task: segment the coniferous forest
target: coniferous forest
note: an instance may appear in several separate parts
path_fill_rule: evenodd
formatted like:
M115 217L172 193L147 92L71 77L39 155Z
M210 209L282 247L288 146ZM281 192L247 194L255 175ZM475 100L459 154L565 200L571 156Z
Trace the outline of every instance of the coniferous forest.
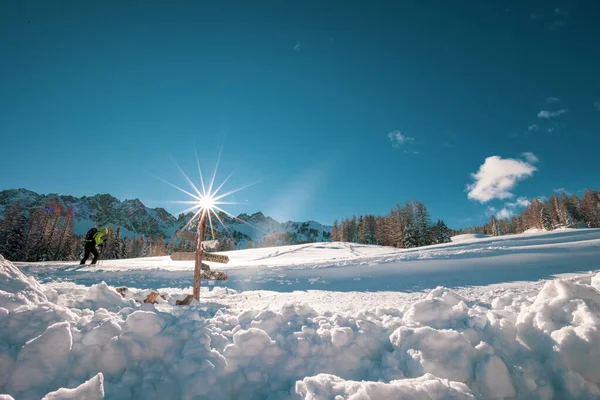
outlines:
M548 198L522 202L526 206L520 213L508 218L502 218L492 215L487 223L462 229L451 229L440 219L433 222L425 205L417 200L394 207L386 216L364 215L355 216L334 222L329 236L330 240L407 248L450 242L453 235L468 233L491 235L517 234L533 229L550 231L559 228L600 228L600 191L588 190L581 196L554 193ZM23 210L17 202L4 211L4 219L0 221L0 255L15 261L27 261L78 260L83 252L83 238L74 234L74 213L72 207L65 208L58 202L51 199L44 206ZM160 236L152 237L122 237L119 226L109 232L102 255L102 259L118 259L168 255L175 251L194 251L193 243ZM267 237L260 243L247 242L248 247L265 247L296 243L273 234ZM222 251L232 250L238 247L235 237L226 237L219 231L215 231L215 238L220 243L215 250Z

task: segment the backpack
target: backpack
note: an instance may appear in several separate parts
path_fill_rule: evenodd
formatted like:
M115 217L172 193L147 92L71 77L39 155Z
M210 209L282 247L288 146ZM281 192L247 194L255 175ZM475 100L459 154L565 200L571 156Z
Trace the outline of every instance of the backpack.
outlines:
M86 233L85 238L86 241L93 241L94 237L94 236L98 231L98 229L94 227L93 227Z

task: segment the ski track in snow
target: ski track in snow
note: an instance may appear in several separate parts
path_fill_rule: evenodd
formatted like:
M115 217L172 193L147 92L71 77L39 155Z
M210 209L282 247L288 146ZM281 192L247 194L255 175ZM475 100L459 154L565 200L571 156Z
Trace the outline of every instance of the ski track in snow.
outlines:
M210 286L222 286L242 291L253 290L269 290L283 292L303 290L368 291L418 291L443 286L452 288L515 281L530 281L551 278L554 274L588 271L598 267L597 261L600 257L600 230L578 231L567 231L533 235L509 235L496 238L468 239L455 243L401 250L376 246L341 243L317 243L306 245L227 252L232 261L227 265L210 263L212 268L228 272L230 279L226 282L206 282ZM143 259L127 260L103 260L102 265L79 268L76 264L52 263L17 264L25 273L33 275L43 283L59 279L89 286L102 280L113 286L134 286L139 288L186 287L193 285L193 261L172 262L168 256ZM572 257L572 251L577 251L577 258Z
M459 236L453 243L406 250L347 243L325 243L228 252L232 262L226 265L211 263L212 268L227 271L231 279L227 283L202 281L201 303L181 308L174 303L191 292L193 262L173 262L167 257L104 261L102 266L80 268L74 263L11 263L0 259L0 393L7 393L18 399L101 399L157 398L264 399L484 399L505 398L528 399L600 399L600 229L585 229L493 237ZM156 305L142 303L152 289L161 294ZM124 299L113 289L120 286L129 287Z

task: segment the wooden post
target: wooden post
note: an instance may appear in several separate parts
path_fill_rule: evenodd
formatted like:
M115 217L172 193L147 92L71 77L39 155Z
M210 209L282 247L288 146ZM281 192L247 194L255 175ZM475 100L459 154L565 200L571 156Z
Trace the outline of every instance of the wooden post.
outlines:
M205 209L202 213L200 220L198 224L197 235L197 243L196 256L195 263L194 276L193 299L199 300L200 292L201 272L201 268L203 256L203 252L202 243L204 238L206 222L207 211Z

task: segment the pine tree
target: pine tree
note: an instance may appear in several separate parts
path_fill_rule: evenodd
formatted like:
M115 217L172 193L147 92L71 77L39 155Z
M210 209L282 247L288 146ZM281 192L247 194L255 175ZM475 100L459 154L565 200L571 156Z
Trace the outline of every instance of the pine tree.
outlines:
M561 199L565 205L568 214L571 218L573 223L571 224L574 226L583 219L580 211L580 207L581 203L579 199L576 195L573 195L569 198Z
M419 246L419 233L417 225L416 227L414 212L412 206L407 203L402 212L402 240L402 248L413 248Z
M431 227L432 236L434 241L434 243L438 244L447 243L451 242L451 234L450 230L442 220L438 220L436 224Z
M491 234L495 236L500 236L501 234L500 227L497 219L493 214L490 218L490 224L489 222L491 229Z
M355 243L359 240L357 240L358 236L358 227L357 220L356 216L353 216L351 220L350 219L348 227L349 226L348 230L349 230L348 242L352 242Z
M550 213L546 207L541 208L540 216L541 224L546 231L548 231L552 230L553 225L552 223L552 219Z
M70 207L62 213L61 218L60 227L57 236L57 240L54 253L52 257L53 260L71 260L75 259L75 252L76 246L74 234L74 211L72 207Z
M416 200L413 204L415 224L416 229L418 237L418 246L424 246L432 244L432 239L430 235L430 231L429 227L430 223L429 216L428 212L424 204Z
M511 225L508 219L506 218L503 219L499 220L498 219L499 229L502 235L503 234L508 234L515 233L511 231Z
M176 237L173 235L171 237L167 246L167 254L169 254L169 255L173 253L175 246L175 241Z
M388 216L387 220L385 224L385 232L384 241L386 245L397 247L403 247L403 232L405 223L403 219L403 211L398 205L395 209L391 210Z
M550 197L549 204L550 202L550 207L549 211L554 225L565 225L567 221L566 210L565 204L560 200L556 194L554 194Z
M347 229L346 224L347 226L347 220L342 220L339 228L338 235L339 241L343 242L347 241L346 239L347 233Z
M367 243L370 244L374 244L376 243L375 239L376 223L376 217L373 215L369 215L365 217L365 223L367 226Z
M54 255L59 251L61 235L60 234L62 231L61 226L63 221L62 214L62 206L55 199L51 199L46 205L46 212L48 216L48 223L42 237L41 250L41 254L42 260L52 260Z
M48 221L48 216L44 210L40 208L36 208L29 211L31 212L26 226L26 232L24 246L24 254L23 259L26 261L41 261L42 251L41 245L43 241Z
M25 228L25 217L21 215L20 206L16 203L6 213L4 221L0 221L0 253L7 259L15 261L21 261L24 257L22 246L25 236L24 230Z
M374 239L376 244L382 246L386 245L385 237L386 233L386 226L385 226L387 219L381 216L377 216L375 220Z
M368 227L363 216L361 214L358 219L358 232L357 239L358 243L365 244L369 243L368 242Z
M141 257L149 257L153 256L152 251L152 247L153 243L151 237L147 238L142 238L142 246Z
M158 236L154 241L153 257L154 256L166 256L167 254L167 246L166 244L163 236Z
M600 228L600 192L593 190L587 190L584 194L580 207L583 220L589 228Z
M118 226L116 231L111 229L106 244L105 254L104 258L109 259L119 259L121 256L121 243L120 226Z
M336 241L340 241L339 233L339 229L338 222L339 221L335 220L333 226L331 230L330 239L330 240L334 242Z
M129 258L129 254L130 240L127 238L123 238L121 245L121 253L119 258L121 259L125 259Z

